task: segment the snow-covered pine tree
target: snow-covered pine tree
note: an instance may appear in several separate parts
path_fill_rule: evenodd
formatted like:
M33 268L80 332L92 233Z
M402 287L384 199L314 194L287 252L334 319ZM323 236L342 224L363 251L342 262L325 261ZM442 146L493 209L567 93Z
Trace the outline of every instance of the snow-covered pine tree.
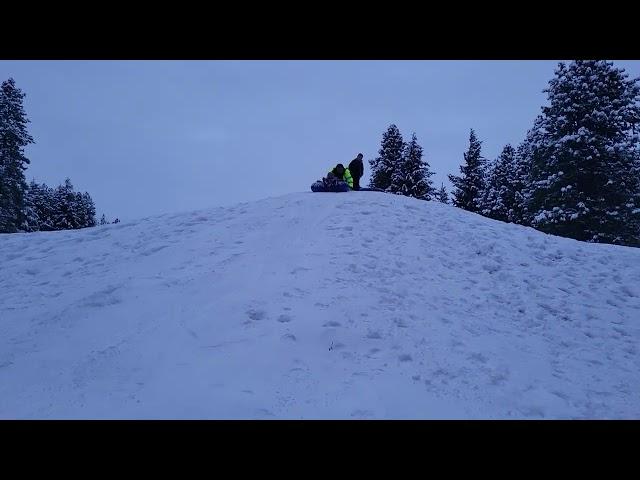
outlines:
M79 228L78 226L79 222L78 215L79 211L76 205L76 197L70 179L66 177L64 185L59 185L55 191L53 208L54 212L54 230L63 230Z
M99 224L100 225L104 225L109 224L109 223L106 218L105 214L103 213L100 219Z
M85 205L85 200L83 196L80 192L74 192L74 200L72 204L72 209L73 213L72 216L75 220L75 228L84 228L88 222L87 215L87 208Z
M623 69L614 68L611 61L575 61L568 64L560 63L547 89L549 105L543 107L532 150L530 195L527 204L532 225L544 232L586 241L631 245L640 245L636 219L640 212L639 196L640 178L635 173L635 157L640 139L638 135L640 120L640 94L639 79L630 80Z
M481 141L478 140L473 129L471 129L470 134L468 151L464 153L464 164L460 166L461 176L448 175L449 179L455 187L453 194L453 205L472 212L480 212L480 205L485 186L486 165L486 161L481 154Z
M50 231L55 230L54 223L55 212L54 211L54 200L55 190L49 187L45 184L37 184L33 180L30 186L30 192L38 215L40 230L43 231Z
M424 200L431 200L435 192L432 182L431 177L434 173L430 171L428 163L423 158L423 149L418 143L416 134L413 132L410 142L405 145L402 158L399 164L393 172L391 178L392 180L388 190L393 193Z
M640 238L640 188L635 196L634 205L634 210L632 210L632 214L629 221L631 225L630 226L635 232L636 238ZM634 166L634 171L633 175L640 180L640 141L636 146ZM640 135L640 125L634 127L633 135Z
M24 220L20 230L27 232L34 232L40 230L40 221L33 191L29 185L25 195ZM37 186L33 180L31 184Z
M91 197L87 191L82 194L82 204L84 208L84 221L83 228L88 228L96 226L97 222L95 217L96 213L95 205Z
M511 176L511 183L513 187L514 195L514 202L508 214L509 222L530 226L531 222L527 207L531 192L529 175L532 158L532 148L534 132L536 131L534 126L534 129L527 132L526 138L518 147L515 154L515 158L513 170Z
M28 134L26 126L29 122L23 107L23 99L25 95L15 84L11 77L0 85L0 233L11 233L21 230L26 223L26 211L25 198L28 188L24 175L24 171L29 163L29 159L24 154L24 147L34 142L32 137Z
M379 156L369 160L371 171L369 187L387 190L391 185L393 172L397 169L402 160L405 143L397 126L393 123L383 134L380 150L378 152Z
M482 214L487 217L506 222L510 221L508 212L512 211L515 201L515 191L513 183L513 173L515 169L515 151L513 147L508 144L504 148L497 160L494 163L488 175L486 186L482 202Z
M491 184L494 174L496 168L497 160L492 161L488 159L485 159L484 168L484 182L482 191L479 196L477 204L478 206L478 214L492 218L489 214L492 210L495 199L491 194Z
M448 193L443 183L442 183L440 189L436 192L435 197L438 201L445 204L449 204L449 200Z

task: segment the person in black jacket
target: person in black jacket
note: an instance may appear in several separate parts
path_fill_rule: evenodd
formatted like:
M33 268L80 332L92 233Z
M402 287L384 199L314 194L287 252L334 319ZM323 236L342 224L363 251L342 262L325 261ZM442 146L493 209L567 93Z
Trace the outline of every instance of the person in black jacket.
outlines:
M353 190L360 190L360 179L363 175L364 171L363 158L363 154L359 153L356 158L349 163L348 168L353 178Z

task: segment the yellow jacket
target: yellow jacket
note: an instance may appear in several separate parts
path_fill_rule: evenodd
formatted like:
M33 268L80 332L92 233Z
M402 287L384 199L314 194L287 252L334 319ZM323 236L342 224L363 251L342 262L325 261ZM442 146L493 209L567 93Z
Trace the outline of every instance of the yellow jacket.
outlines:
M353 179L351 173L348 168L345 168L344 174L343 175L343 179L348 185L350 189L353 189ZM333 171L329 172L332 173L333 173Z

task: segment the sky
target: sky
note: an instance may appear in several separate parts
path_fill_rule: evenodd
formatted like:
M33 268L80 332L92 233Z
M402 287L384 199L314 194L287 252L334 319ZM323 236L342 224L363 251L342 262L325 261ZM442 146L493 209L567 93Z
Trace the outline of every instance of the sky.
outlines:
M56 186L69 176L77 191L90 192L99 215L127 220L154 215L230 205L289 193L310 191L310 185L338 163L348 164L360 151L365 157L365 175L361 184L369 182L369 159L376 157L384 131L394 122L408 141L414 131L433 172L434 185L451 187L446 174L458 174L472 127L483 144L482 155L493 160L507 143L519 144L547 99L544 91L559 61L457 61L298 61L138 61L0 61L0 82L12 76L26 95L24 106L30 122L29 131L36 142L25 150L31 162L26 178ZM640 61L613 61L634 77L640 77Z

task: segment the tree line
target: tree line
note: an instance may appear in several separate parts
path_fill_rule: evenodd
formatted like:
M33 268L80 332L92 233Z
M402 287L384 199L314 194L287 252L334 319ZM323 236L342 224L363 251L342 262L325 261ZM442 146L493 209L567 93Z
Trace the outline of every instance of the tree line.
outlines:
M9 233L60 230L92 227L96 225L95 205L89 193L75 192L69 177L55 189L44 184L38 184L34 180L28 185L24 174L30 163L24 152L25 147L35 142L27 130L28 119L23 106L24 93L17 87L14 80L10 78L2 83L0 90L0 233Z
M634 246L640 246L640 85L640 79L630 79L623 69L615 68L613 63L601 60L579 61L559 64L545 91L549 100L518 147L506 145L497 159L490 161L483 157L481 150L482 143L471 128L468 150L464 153L459 175L447 175L454 188L450 195L454 206L497 220L529 226L547 233L584 241ZM372 172L370 186L392 193L448 203L448 194L443 186L437 191L433 187L428 163L422 160L422 152L414 135L408 145L404 143L397 127L392 124L384 134L378 157L369 161Z

